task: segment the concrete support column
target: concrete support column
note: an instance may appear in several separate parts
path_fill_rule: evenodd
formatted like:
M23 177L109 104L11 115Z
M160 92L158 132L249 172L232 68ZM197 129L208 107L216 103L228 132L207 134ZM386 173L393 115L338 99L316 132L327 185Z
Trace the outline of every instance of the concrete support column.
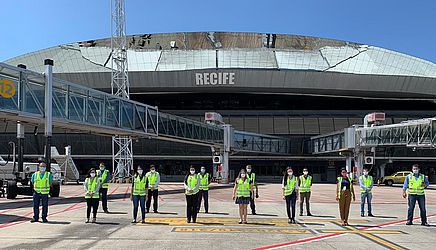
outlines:
M52 102L53 90L52 92L53 86L53 64L54 66L53 60L49 59L44 59L44 65L46 66L45 73L45 136L46 140L45 149L45 162L47 165L47 171L50 171L51 164L51 150L52 128Z
M25 139L24 130L24 125L19 122L17 122L17 138L18 142L17 146L18 148L18 170L19 172L23 172L24 170L23 164L24 146L24 137Z
M385 176L385 172L386 164L381 164L380 167L380 178L383 178Z
M351 156L347 156L346 159L346 169L349 174L350 178L351 177L353 176L353 170L352 161L353 157Z
M225 124L224 126L223 124L224 134L224 138L223 143L224 145L222 155L222 170L221 174L222 178L221 183L226 184L230 183L229 182L229 173L230 169L229 164L229 154L231 150L233 143L233 129L231 125L227 124Z

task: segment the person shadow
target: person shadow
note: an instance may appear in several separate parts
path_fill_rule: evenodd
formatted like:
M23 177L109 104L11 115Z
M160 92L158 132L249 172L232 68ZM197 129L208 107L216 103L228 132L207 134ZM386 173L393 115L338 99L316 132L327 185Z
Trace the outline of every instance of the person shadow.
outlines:
M265 214L257 213L253 216L257 216L272 217L278 217L278 215L274 214Z
M169 215L178 215L178 213L176 212L158 212L155 214ZM151 215L151 212L150 213Z
M312 214L312 216L305 216L303 217L307 219L314 218L327 218L332 219L336 218L335 216L325 215L320 215Z
M71 222L63 221L50 221L50 219L47 223L47 224L56 225L67 225L71 224Z
M373 216L373 218L377 218L388 219L398 219L398 217L392 216L379 216L375 215L377 216ZM372 217L367 216L370 218Z
M120 215L124 215L129 213L126 212L120 212L114 211L110 211L106 214ZM105 213L103 212L98 212L101 213Z
M229 213L221 212L209 212L206 214L217 215L229 215ZM200 213L205 214L207 213L201 212L197 212Z
M98 221L92 224L103 225L120 225L120 223L112 222L98 222Z

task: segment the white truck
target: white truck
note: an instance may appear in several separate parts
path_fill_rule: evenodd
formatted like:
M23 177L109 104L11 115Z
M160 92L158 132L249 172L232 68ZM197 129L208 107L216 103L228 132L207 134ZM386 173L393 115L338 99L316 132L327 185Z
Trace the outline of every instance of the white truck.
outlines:
M34 172L38 171L38 162L23 162L23 170L21 171L18 170L18 163L15 159L15 145L13 145L12 161L11 162L4 160L0 155L0 195L6 195L7 199L13 199L17 197L17 195L33 195L33 187L31 181L31 177ZM61 169L59 165L55 163L52 163L50 172L52 173L53 177L53 182L50 191L50 197L59 197L60 191L60 185L63 181L63 177Z

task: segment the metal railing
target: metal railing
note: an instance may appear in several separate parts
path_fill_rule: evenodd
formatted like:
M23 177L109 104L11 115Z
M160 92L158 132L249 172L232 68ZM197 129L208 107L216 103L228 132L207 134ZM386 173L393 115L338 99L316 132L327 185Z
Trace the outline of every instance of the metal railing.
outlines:
M337 152L349 148L359 147L364 148L382 146L398 146L424 148L436 148L436 118L427 118L429 119L424 119L405 121L398 124L394 124L370 127L355 127L349 129L354 129L355 133L355 140L352 145L346 145L347 141L346 136L346 130L318 136L311 138L310 147L313 154L317 154Z
M370 127L366 128L360 128L356 129L356 144L361 147L388 146L405 146L409 147L432 148L436 148L436 118L431 118L425 119L407 121L397 124Z
M119 97L87 87L59 79L53 77L52 100L53 126L73 130L111 136L115 135L142 138L150 138L217 147L223 147L224 141L224 129L218 125L208 124L161 112L155 107ZM35 124L44 124L45 110L45 75L24 69L0 63L0 83L14 84L16 91L10 98L0 98L0 119ZM235 150L250 152L286 154L289 152L289 139L240 131L234 131L234 141L233 146ZM0 84L0 88L8 84Z
M281 154L285 154L289 153L290 149L290 140L286 138L272 136L241 131L234 130L233 140L234 140L233 148L238 151L264 152L271 152Z

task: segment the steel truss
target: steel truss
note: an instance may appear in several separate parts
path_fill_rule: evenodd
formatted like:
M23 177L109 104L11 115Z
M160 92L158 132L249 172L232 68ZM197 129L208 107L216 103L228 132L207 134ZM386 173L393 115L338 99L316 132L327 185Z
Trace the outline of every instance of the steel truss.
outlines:
M128 76L127 47L125 12L125 0L111 0L111 56L112 60L111 89L113 95L126 99L130 99L130 88ZM117 135L112 137L112 145L113 157L112 159L114 171L114 176L117 178L121 178L130 177L130 171L133 171L133 153L132 138L127 136Z
M436 148L436 118L429 118L427 119L423 119L406 121L398 124L394 124L370 127L363 127L353 128L355 133L355 143L349 144L349 142L347 147L346 130L318 136L311 138L311 148L312 154L318 154L345 151L356 148L366 148L384 146L397 146L421 148Z
M428 118L430 119L425 119L406 121L399 124L396 124L356 129L357 146L362 147L389 146L401 146L423 148L436 148L436 118Z
M109 136L118 135L136 138L150 138L222 148L224 143L224 131L222 127L161 112L155 107L130 100L53 77L53 126L66 129ZM45 113L44 108L45 94L44 90L45 86L44 75L42 74L0 63L0 81L7 80L12 82L16 90L16 94L10 99L0 97L0 118L9 121L19 121L32 124L44 124ZM234 131L232 150L244 152L283 154L289 154L289 139L241 131Z

